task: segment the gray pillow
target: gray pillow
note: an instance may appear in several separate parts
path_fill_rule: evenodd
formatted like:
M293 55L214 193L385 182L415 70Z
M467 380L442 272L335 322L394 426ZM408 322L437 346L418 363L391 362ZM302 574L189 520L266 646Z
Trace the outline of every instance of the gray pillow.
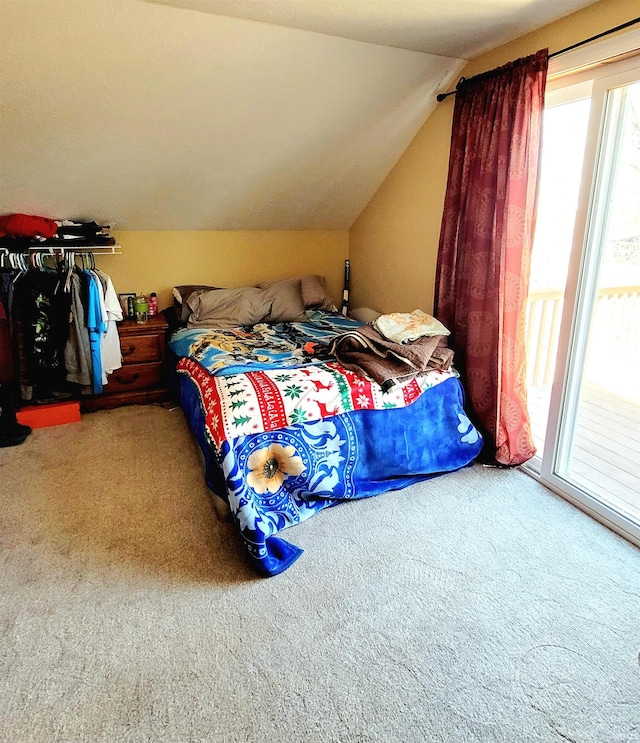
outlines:
M301 289L303 301L305 308L320 309L328 309L333 306L331 301L326 294L326 281L324 276L316 275L301 277Z
M308 320L302 295L300 279L292 278L291 279L273 280L264 282L259 285L259 289L263 291L265 299L270 309L262 321L271 323L286 322L303 322Z
M206 285L177 285L173 289L174 304L178 318L182 323L187 323L191 314L191 309L188 303L189 300L195 292L207 290L214 290L218 288Z
M229 328L244 325L253 325L259 323L268 315L270 308L269 299L264 291L258 288L250 287L231 289L221 289L195 292L191 296L188 303L192 313L188 321L189 327Z

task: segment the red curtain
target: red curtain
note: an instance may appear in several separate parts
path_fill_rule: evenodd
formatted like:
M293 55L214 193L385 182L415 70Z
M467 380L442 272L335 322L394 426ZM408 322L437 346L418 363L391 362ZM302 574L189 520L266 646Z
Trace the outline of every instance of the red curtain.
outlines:
M467 393L470 411L485 436L484 460L506 465L519 465L535 454L527 408L525 355L525 315L530 269L530 256L535 220L540 141L548 56L548 49L460 83L456 93L448 178L437 264L435 314L452 332L451 342Z

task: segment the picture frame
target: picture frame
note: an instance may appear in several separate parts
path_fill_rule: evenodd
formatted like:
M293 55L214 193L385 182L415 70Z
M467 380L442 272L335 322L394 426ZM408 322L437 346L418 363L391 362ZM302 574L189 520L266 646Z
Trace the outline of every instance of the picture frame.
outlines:
M129 308L128 303L129 298L135 299L136 293L118 293L118 297L120 304L122 308L123 315L123 319L133 319L129 312Z

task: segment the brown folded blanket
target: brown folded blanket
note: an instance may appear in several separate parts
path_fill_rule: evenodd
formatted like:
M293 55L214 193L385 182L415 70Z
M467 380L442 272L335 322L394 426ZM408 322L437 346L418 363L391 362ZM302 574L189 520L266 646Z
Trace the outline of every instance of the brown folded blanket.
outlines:
M448 369L451 365L454 352L446 347L446 337L442 335L423 337L411 342L400 344L389 341L371 326L367 325L337 336L330 345L329 350L343 366L360 375L366 374L377 382L385 391L398 382L411 378L431 368Z
M443 370L448 370L451 366L453 362L454 352L453 350L445 346L438 346L434 351L428 363L430 367ZM445 338L444 336L440 336L441 338Z

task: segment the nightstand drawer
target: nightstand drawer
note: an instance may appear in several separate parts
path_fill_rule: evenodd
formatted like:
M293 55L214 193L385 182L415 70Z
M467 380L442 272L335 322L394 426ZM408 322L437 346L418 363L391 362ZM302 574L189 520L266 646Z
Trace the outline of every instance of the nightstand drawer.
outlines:
M159 361L161 358L161 349L160 344L164 339L157 334L151 335L122 336L120 340L121 350L124 365L153 361Z
M151 388L160 385L161 377L161 362L156 363L129 364L113 372L108 378L108 383L104 388L105 393L123 392L141 389Z

